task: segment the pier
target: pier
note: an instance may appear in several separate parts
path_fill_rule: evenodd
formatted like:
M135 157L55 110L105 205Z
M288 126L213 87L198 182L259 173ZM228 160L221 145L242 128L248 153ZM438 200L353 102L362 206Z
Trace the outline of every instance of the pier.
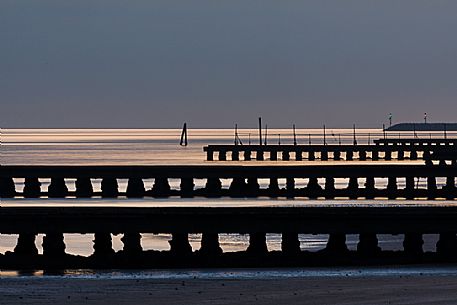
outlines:
M152 267L157 268L206 266L210 267L271 266L307 266L339 264L457 262L457 207L427 204L420 207L403 205L393 206L341 205L337 206L253 207L86 207L67 206L47 207L45 202L39 206L29 207L25 203L22 207L4 205L0 210L0 234L20 234L15 250L0 256L0 268L77 268ZM89 258L66 254L63 233L95 234L93 244L94 252ZM241 252L223 253L217 236L222 233L250 234L249 247ZM171 233L170 251L142 250L140 233ZM301 251L298 234L328 234L327 247L318 251ZM378 244L377 234L404 234L403 249L398 251L382 251ZM277 233L282 235L281 251L267 251L266 233ZM423 234L439 234L435 252L423 252ZM111 234L123 234L124 249L115 253L112 247ZM199 249L191 249L188 238L189 233L203 233ZM346 242L346 234L359 234L359 241L356 250L349 251ZM44 233L43 254L39 255L34 242L37 233Z
M424 139L423 141L399 140L375 140L376 145L268 145L208 145L203 148L207 161L213 161L217 159L219 161L249 161L253 160L260 161L268 160L273 161L353 161L358 161L427 160L434 153L442 155L446 154L450 156L449 161L455 162L457 159L457 145L454 140L443 141L439 140L428 141Z
M107 198L125 197L138 198L146 196L155 197L167 197L171 196L190 197L198 196L205 197L274 197L335 198L403 198L411 199L418 198L443 198L452 199L457 198L455 179L457 175L457 165L409 165L355 164L341 165L250 165L246 166L240 165L138 166L0 166L0 196L4 198L14 197L37 198L41 197L58 198L70 197L83 198L96 196ZM335 179L345 178L348 184L342 188L336 187ZM127 190L120 191L118 179L127 179ZM50 179L48 190L41 187L42 179ZM180 182L178 187L172 188L169 182L175 178ZM100 179L101 188L98 190L94 188L94 179ZM222 179L229 179L229 187L222 187ZM260 187L260 178L269 183L267 187ZM296 187L298 179L303 179L304 187ZM24 187L20 189L18 185L18 179L23 179ZM198 179L205 186L199 188L195 186ZM279 186L279 179L285 180L284 188ZM69 190L70 179L74 184L74 190ZM144 179L153 179L148 186ZM383 186L379 185L382 179L387 183Z
M0 257L0 268L27 267L76 268L231 266L295 266L341 264L432 262L457 260L457 208L452 203L422 204L405 205L399 200L381 206L371 199L379 198L400 199L440 198L454 200L457 196L455 181L457 166L449 165L343 165L277 166L246 165L156 166L0 166L0 192L2 199L0 210L0 234L19 234L15 250ZM275 207L231 207L214 205L210 207L141 207L115 206L115 202L128 198L162 198L171 196L215 198L225 196L240 198L269 197L302 198L293 206L281 206L280 200ZM94 234L94 254L89 257L76 257L65 253L64 233ZM224 233L249 234L249 246L245 252L223 253L217 236ZM171 233L170 251L143 251L141 244L141 233ZM301 250L297 234L329 234L327 246L324 250L311 253ZM404 234L403 252L384 252L378 247L377 234ZM307 199L365 199L354 201L350 205L326 206L325 200L319 206L305 205ZM440 234L436 253L423 253L423 234ZM108 206L77 206L78 198L117 198ZM282 251L269 252L266 245L266 233L282 234ZM63 198L60 206L46 206L46 200L14 205L15 200L25 200L29 198ZM345 243L347 234L359 234L358 251L349 251ZM201 248L197 251L190 246L188 238L189 233L202 233ZM111 234L123 234L124 250L114 253ZM38 233L44 234L43 255L36 254L35 238ZM343 187L336 187L335 180L345 178L348 184ZM125 192L119 188L119 179L126 179L127 185ZM174 179L179 179L178 188L172 188L170 183ZM71 198L77 202L66 207L65 201ZM197 179L202 179L204 187L195 187ZM228 188L222 187L222 179L229 179ZM100 191L94 187L95 178L101 184ZM48 188L41 187L44 180L51 181ZM299 179L304 179L305 184L301 187L296 186ZM261 179L267 179L268 185L261 188ZM385 186L378 186L379 180L384 180ZM279 179L285 180L284 187L280 186Z

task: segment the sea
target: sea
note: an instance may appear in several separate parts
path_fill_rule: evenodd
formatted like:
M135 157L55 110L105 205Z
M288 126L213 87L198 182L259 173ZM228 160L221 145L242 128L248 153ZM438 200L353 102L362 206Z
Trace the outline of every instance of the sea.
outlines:
M181 129L1 129L0 165L161 165L174 164L181 165L194 164L199 165L216 164L240 164L246 166L263 164L276 165L319 164L320 161L206 161L206 155L203 151L204 146L210 144L232 144L236 141L234 129L188 129L188 146L180 146ZM303 198L290 199L282 198L236 199L176 198L172 197L165 199L146 198L142 199L104 199L100 198L84 199L28 199L18 198L1 200L0 206L61 205L72 205L89 206L93 205L134 206L217 206L342 205L365 204L373 205L424 204L453 204L453 201L418 201L360 200L311 200ZM440 134L420 133L385 133L379 129L330 129L297 129L294 136L292 129L276 129L262 130L262 141L268 144L291 144L295 141L299 144L351 144L355 141L360 144L372 144L373 140L385 137L389 138L433 137L445 136ZM93 234L65 234L66 252L71 254L87 256L93 253ZM221 247L225 252L246 250L248 243L248 235L234 234L220 234ZM168 250L171 234L142 234L142 245L144 250ZM299 236L302 250L316 251L325 248L328 236L303 234ZM403 235L379 235L379 246L385 250L402 250ZM255 129L238 129L238 138L244 144L259 144L259 131ZM1 234L0 239L0 254L13 250L18 236ZM280 234L267 234L268 250L280 250L281 238ZM438 235L429 235L425 238L424 251L434 251ZM189 239L194 250L199 250L201 234L190 234ZM349 249L355 249L358 241L358 235L347 235L347 244ZM122 249L121 235L113 235L113 248L117 251ZM347 187L347 179L336 179L336 188ZM39 234L35 241L40 254L43 235ZM307 184L306 179L297 179L296 185L301 188ZM46 190L50 182L49 179L41 179L42 189ZM120 190L126 190L127 180L119 179ZM171 188L179 188L179 180L170 179ZM18 192L23 186L23 180L17 178L16 185ZM74 180L68 178L67 183L69 189L74 189ZM95 189L99 189L101 181L94 178L93 183ZM196 187L203 187L205 180L195 180ZM147 189L152 187L153 180L144 180ZM268 180L259 180L260 186L265 188L268 184ZM230 180L222 179L223 187L229 187ZM376 181L378 187L386 186L386 181ZM418 162L422 161L390 161L387 163ZM349 161L325 161L325 164L347 162ZM285 185L285 181L279 179L280 186ZM438 181L438 186L446 182ZM426 182L418 181L419 185ZM361 161L350 161L356 163Z

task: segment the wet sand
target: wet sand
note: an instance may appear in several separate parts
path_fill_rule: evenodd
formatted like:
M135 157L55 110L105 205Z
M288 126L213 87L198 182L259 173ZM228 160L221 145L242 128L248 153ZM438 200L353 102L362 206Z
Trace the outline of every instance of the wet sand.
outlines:
M98 279L43 277L8 277L0 279L0 304L139 304L266 304L433 304L457 304L457 276L418 275L396 276L324 277L315 277L268 279L118 279Z

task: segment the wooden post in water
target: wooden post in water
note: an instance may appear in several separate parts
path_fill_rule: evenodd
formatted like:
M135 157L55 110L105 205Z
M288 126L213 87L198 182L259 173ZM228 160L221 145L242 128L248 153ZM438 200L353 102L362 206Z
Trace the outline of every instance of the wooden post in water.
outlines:
M259 126L259 145L262 145L262 121L261 117L258 118Z
M354 123L353 126L353 144L356 145L357 145L356 132L356 128Z
M323 128L323 139L324 145L327 145L326 140L326 127L324 123Z
M182 132L180 141L180 145L182 146L186 146L188 145L187 132L187 123L184 123Z
M265 131L264 142L265 147L267 144L267 137L268 133L266 132L268 132L267 125L266 123L265 127Z
M238 139L237 128L237 124L235 124L235 130L234 141L234 145L238 145Z
M295 124L293 124L293 131L294 145L297 145L297 141L296 134Z

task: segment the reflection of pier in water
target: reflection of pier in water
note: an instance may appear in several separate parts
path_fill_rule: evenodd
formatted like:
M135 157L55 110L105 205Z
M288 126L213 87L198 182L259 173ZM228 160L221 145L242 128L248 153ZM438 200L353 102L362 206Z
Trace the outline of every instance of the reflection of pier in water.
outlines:
M375 145L368 144L364 145L357 144L353 145L327 145L323 144L297 145L208 145L203 148L207 155L207 161L213 161L216 153L219 161L228 161L226 160L239 161L241 160L248 161L254 160L261 161L268 159L272 161L282 160L287 161L293 160L298 161L306 160L307 161L326 161L330 160L339 161L354 161L352 160L365 161L369 160L373 161L386 160L384 161L398 160L427 160L435 153L441 155L447 154L452 151L457 156L457 139L382 139L374 140Z

